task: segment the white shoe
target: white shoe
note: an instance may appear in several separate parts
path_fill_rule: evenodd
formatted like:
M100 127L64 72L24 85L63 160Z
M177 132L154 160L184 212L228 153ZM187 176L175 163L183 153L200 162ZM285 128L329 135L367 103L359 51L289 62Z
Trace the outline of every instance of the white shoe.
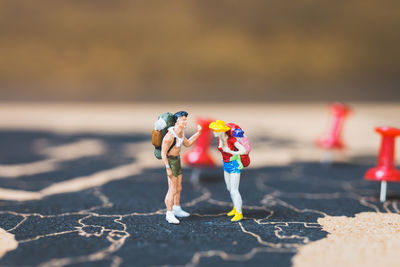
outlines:
M166 214L166 219L169 223L174 224L178 224L181 222L173 215L175 214L171 211L167 211Z
M182 209L181 206L175 206L174 204L173 208L173 212L175 216L180 217L189 217L190 215L191 214L187 212Z

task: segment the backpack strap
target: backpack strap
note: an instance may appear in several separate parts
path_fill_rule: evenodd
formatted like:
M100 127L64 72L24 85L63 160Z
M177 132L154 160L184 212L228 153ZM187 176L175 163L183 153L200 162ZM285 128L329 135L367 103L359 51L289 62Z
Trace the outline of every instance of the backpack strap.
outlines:
M174 147L176 143L176 139L174 136L174 140L172 144L168 150L167 153L168 154L173 147Z
M175 141L177 145L177 147L181 147L183 143L185 136L183 131L182 133L182 137L179 137L174 130L174 129L175 128L172 127L168 128L168 131L172 133L175 138Z

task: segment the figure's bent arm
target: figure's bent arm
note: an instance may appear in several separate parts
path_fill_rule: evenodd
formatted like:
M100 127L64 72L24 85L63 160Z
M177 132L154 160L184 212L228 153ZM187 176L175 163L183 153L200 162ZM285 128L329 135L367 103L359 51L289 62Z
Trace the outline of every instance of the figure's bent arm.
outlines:
M235 144L235 147L239 150L237 151L233 151L229 152L230 154L235 155L243 155L247 153L247 152L244 146L238 142L235 142L234 146Z
M161 154L162 160L165 166L169 165L168 161L167 156L168 151L171 146L173 142L173 136L169 133L167 133L163 139L162 146Z
M218 148L222 148L223 146L223 142L222 144L221 138L218 138Z
M189 147L199 138L201 131L201 126L198 126L198 131L194 134L188 139L185 137L183 143L183 144L185 147Z

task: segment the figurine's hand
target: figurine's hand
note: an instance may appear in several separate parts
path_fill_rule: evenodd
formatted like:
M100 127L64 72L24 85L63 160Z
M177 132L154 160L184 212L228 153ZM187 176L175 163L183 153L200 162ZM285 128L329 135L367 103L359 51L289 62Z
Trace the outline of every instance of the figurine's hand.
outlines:
M197 125L197 131L200 133L202 131L202 127L199 125Z
M167 168L166 171L168 176L172 176L172 172L171 168Z

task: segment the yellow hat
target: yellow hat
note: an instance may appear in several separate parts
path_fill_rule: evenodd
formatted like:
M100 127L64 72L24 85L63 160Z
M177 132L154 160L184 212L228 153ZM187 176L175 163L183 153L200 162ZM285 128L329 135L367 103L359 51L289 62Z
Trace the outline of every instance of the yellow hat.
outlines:
M216 120L215 122L211 122L209 125L209 128L213 130L215 132L225 132L231 129L227 126L226 126L224 121L220 120Z

